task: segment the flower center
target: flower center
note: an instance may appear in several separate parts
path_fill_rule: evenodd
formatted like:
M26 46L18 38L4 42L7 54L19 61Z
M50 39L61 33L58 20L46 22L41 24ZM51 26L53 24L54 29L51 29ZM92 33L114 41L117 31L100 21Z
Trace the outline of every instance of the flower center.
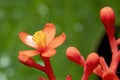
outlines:
M43 48L46 44L46 36L43 31L39 31L35 32L35 34L33 35L33 39L38 46L39 48Z

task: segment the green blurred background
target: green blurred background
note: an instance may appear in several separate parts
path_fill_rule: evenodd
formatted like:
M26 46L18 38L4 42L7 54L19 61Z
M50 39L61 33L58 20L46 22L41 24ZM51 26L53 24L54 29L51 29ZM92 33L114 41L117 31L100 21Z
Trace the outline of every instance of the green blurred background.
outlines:
M57 34L55 35L58 35L63 32L65 32L67 36L67 38L64 44L58 48L57 49L57 54L53 57L51 59L52 66L57 78L57 80L65 80L65 76L70 73L73 77L73 80L80 80L81 77L83 73L83 68L69 61L66 57L65 53L68 46L74 46L78 48L83 56L86 58L87 55L92 52L97 50L98 47L102 37L104 33L104 29L100 21L99 16L99 11L102 7L106 6L110 6L114 9L116 16L116 25L120 25L120 0L68 0L0 0L0 80L37 80L39 76L41 76L48 77L42 72L28 67L22 64L17 60L18 52L20 50L24 50L31 49L23 44L20 40L18 36L19 32L24 31L25 31L32 35L34 32L39 30L43 28L43 27L46 23L51 22L55 24L57 29ZM91 75L89 80L97 80L97 78L95 75ZM35 59L40 63L42 63L43 62L36 57Z

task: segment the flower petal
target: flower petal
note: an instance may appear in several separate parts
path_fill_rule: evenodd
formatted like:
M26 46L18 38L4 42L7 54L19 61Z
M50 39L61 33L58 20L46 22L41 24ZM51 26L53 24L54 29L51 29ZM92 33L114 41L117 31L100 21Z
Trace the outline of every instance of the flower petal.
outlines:
M27 50L25 51L21 51L17 52L19 53L18 59L23 62L26 62L29 58L37 55L40 54L37 50Z
M47 39L47 43L46 43L47 45L50 41L51 43L51 39L52 41L55 35L56 31L55 25L52 23L47 23L44 27L43 31L46 35Z
M66 38L66 34L64 33L62 33L62 34L58 36L55 38L54 39L54 40L49 43L48 46L50 48L55 48L59 46L64 42Z
M54 49L50 49L45 52L41 54L43 55L41 56L46 57L51 57L55 55L56 54L56 50Z
M25 32L20 32L19 36L23 43L31 47L36 48L37 48L37 46L35 42L34 42L32 38L34 37L30 35Z

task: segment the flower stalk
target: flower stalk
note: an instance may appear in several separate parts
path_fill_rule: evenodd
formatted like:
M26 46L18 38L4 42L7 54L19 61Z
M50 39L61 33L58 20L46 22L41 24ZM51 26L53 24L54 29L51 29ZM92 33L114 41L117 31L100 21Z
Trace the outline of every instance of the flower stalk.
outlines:
M119 54L117 42L114 35L115 29L115 19L114 10L113 12L112 8L108 7L103 7L105 8L101 9L100 13L100 17L102 22L103 23L105 28L106 28L106 32L108 36L109 41L112 53L112 58L110 66L110 70L114 72L116 72L119 62L119 58L120 54Z
M49 79L50 80L56 80L56 78L52 69L51 62L50 64L50 59L45 57L42 57L43 60L45 64L45 71Z

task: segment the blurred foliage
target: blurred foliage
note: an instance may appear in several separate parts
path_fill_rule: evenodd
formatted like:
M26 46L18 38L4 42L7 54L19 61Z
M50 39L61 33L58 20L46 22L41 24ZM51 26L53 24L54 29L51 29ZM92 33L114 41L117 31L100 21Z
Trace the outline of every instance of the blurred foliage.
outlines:
M53 67L53 69L57 77L57 80L65 80L65 76L70 73L73 77L73 80L80 80L81 76L83 73L83 68L69 61L66 57L65 52L67 47L69 46L73 46L77 47L80 51L82 55L86 57L91 52L96 50L98 46L103 34L104 34L104 30L99 18L99 11L102 7L106 6L110 6L115 10L116 16L116 25L118 25L119 27L120 21L120 7L119 5L120 1L116 0L105 0L107 1L99 0L92 0L94 1L88 0L0 0L0 80L37 80L38 76L42 76L46 77L46 75L42 72L28 67L23 65L17 59L19 49L20 50L32 49L23 44L19 39L18 35L20 31L25 31L32 35L35 31L42 29L45 24L46 23L51 22L55 24L57 29L57 35L63 32L67 33L67 39L65 43L56 50L58 50L56 55L50 59ZM95 80L96 77L93 74L90 78L90 80ZM40 64L41 60L37 59Z

